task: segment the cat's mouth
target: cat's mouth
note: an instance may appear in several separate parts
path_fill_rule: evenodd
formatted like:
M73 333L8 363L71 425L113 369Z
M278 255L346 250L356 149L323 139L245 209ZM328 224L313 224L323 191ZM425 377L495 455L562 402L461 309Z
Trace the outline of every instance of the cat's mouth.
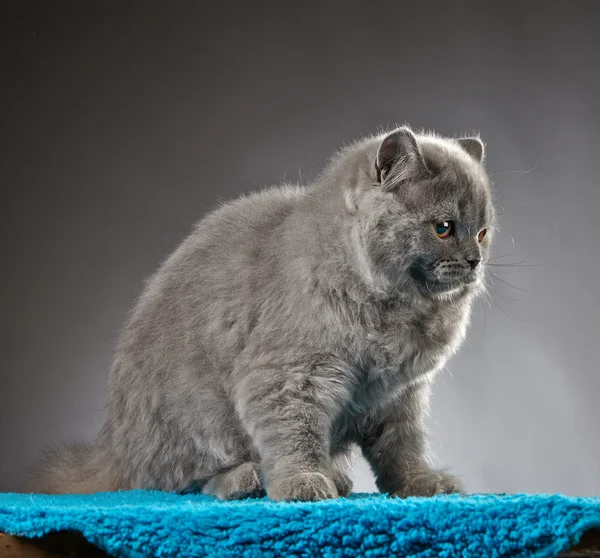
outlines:
M460 278L441 282L443 288L450 289L454 289L464 287L468 287L478 282L479 278L478 274L472 273L470 273Z
M424 294L435 295L449 295L461 292L474 286L480 282L481 276L477 270L470 270L463 273L447 273L442 274L436 273L434 269L428 269L423 266L413 266L410 270L410 275Z
M456 278L445 280L434 279L432 280L426 280L425 285L427 292L434 294L448 294L463 291L476 282L476 278L470 279L464 278Z

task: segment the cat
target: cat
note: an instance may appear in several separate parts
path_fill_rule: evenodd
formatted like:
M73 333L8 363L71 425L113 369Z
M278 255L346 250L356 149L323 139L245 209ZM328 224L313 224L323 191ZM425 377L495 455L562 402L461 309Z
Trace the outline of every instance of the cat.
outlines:
M395 496L425 496L462 491L461 483L445 471L432 470L427 463L424 422L433 378L464 339L473 301L483 289L484 269L491 243L494 218L490 181L484 168L484 145L478 137L455 139L415 132L405 126L357 142L339 151L313 185L282 185L237 198L204 217L148 282L122 334L110 372L107 420L95 444L74 444L47 455L35 490L51 493L78 493L139 488L183 492L193 489L225 500L264 495L276 501L312 501L349 495L352 488L349 456L358 445L372 468L378 489Z

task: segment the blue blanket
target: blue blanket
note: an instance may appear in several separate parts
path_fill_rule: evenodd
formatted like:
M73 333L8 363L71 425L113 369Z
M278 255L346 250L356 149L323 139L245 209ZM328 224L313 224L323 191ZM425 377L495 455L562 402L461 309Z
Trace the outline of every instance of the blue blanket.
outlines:
M356 494L349 498L312 503L275 503L265 499L223 502L201 495L183 495L146 491L127 491L83 496L70 495L56 496L0 493L0 532L36 538L52 531L73 530L81 532L87 539L111 554L128 557L158 556L164 557L227 556L266 557L295 556L358 556L469 557L524 556L549 557L572 547L586 530L600 526L600 499L537 495L512 495L440 496L435 498L402 500L379 495Z

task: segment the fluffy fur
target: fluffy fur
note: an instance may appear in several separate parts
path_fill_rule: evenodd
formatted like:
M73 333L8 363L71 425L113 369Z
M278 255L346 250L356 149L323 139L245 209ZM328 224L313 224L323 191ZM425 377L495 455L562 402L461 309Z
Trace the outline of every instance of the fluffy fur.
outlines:
M464 337L472 301L480 289L491 233L479 241L478 233L493 223L489 181L482 166L483 146L478 139L446 139L401 128L384 135L363 140L341 151L314 184L304 187L285 185L238 198L206 216L150 279L122 335L110 373L107 421L95 445L66 448L48 457L36 489L48 492L87 492L134 488L154 488L172 491L200 490L227 500L265 492L275 500L316 500L350 493L349 458L352 447L358 445L373 468L379 489L399 496L428 495L459 490L459 483L446 473L430 470L425 458L424 424L432 378L458 347ZM454 235L441 240L435 232L435 223L446 220L455 222Z

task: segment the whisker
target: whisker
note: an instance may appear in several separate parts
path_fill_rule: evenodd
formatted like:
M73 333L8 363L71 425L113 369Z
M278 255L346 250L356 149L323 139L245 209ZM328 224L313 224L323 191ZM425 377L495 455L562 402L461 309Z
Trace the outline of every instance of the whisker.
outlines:
M428 280L426 276L425 280L426 278L426 286L428 290L431 294L433 294L433 290L432 292L428 285Z
M498 277L493 273L491 271L487 271L489 274L499 281L514 289L524 292L528 292L528 290L526 289L521 288L517 287L502 279Z
M485 284L485 280L484 282L484 288L485 286L483 293L482 293L485 300L488 304L488 305L491 309L491 302L490 304L491 296L488 290L488 285Z
M543 166L549 163L564 154L565 153L561 152L556 155L545 161L529 169L522 171L515 176L509 181L506 184L517 179L526 174L531 174L538 169Z
M524 174L531 174L543 177L545 178L546 177L542 173L536 172L533 170L527 170L523 171L519 170L510 170L492 174L489 175L490 177L503 175L508 174L517 174L520 176Z
M480 334L474 344L468 347L467 346L467 350L470 350L476 347L477 345L481 340L485 331L487 323L487 313L485 305L482 299L481 302L484 313L484 325ZM483 294L485 295L485 290Z
M521 264L526 262L526 260L525 259L517 262L509 262L501 264L490 264L486 262L486 265L506 265ZM494 260L492 259L491 259L487 261Z
M514 298L503 295L493 290L490 291L496 296L498 296L504 299L512 301L517 301L519 302L523 300L523 299Z
M526 261L527 260L523 260L519 262L499 263L485 263L485 265L495 267L537 267L544 266L544 264L543 263L537 264L529 264L525 263Z
M524 188L526 189L521 189L514 191L519 193L531 191L542 191L547 194L547 190L543 188Z
M496 256L491 258L488 258L488 261L492 261L503 258L515 255L519 255L519 253L513 252L514 253L505 254L500 256Z
M528 320L516 317L506 311L501 307L500 307L496 301L493 301L495 306L499 309L507 316L518 321L529 323L541 323L538 321L532 320Z
M538 208L529 204L519 204L519 205L530 208L537 211L547 218L548 219L555 225L557 229L560 229L559 225L547 214L545 212Z

